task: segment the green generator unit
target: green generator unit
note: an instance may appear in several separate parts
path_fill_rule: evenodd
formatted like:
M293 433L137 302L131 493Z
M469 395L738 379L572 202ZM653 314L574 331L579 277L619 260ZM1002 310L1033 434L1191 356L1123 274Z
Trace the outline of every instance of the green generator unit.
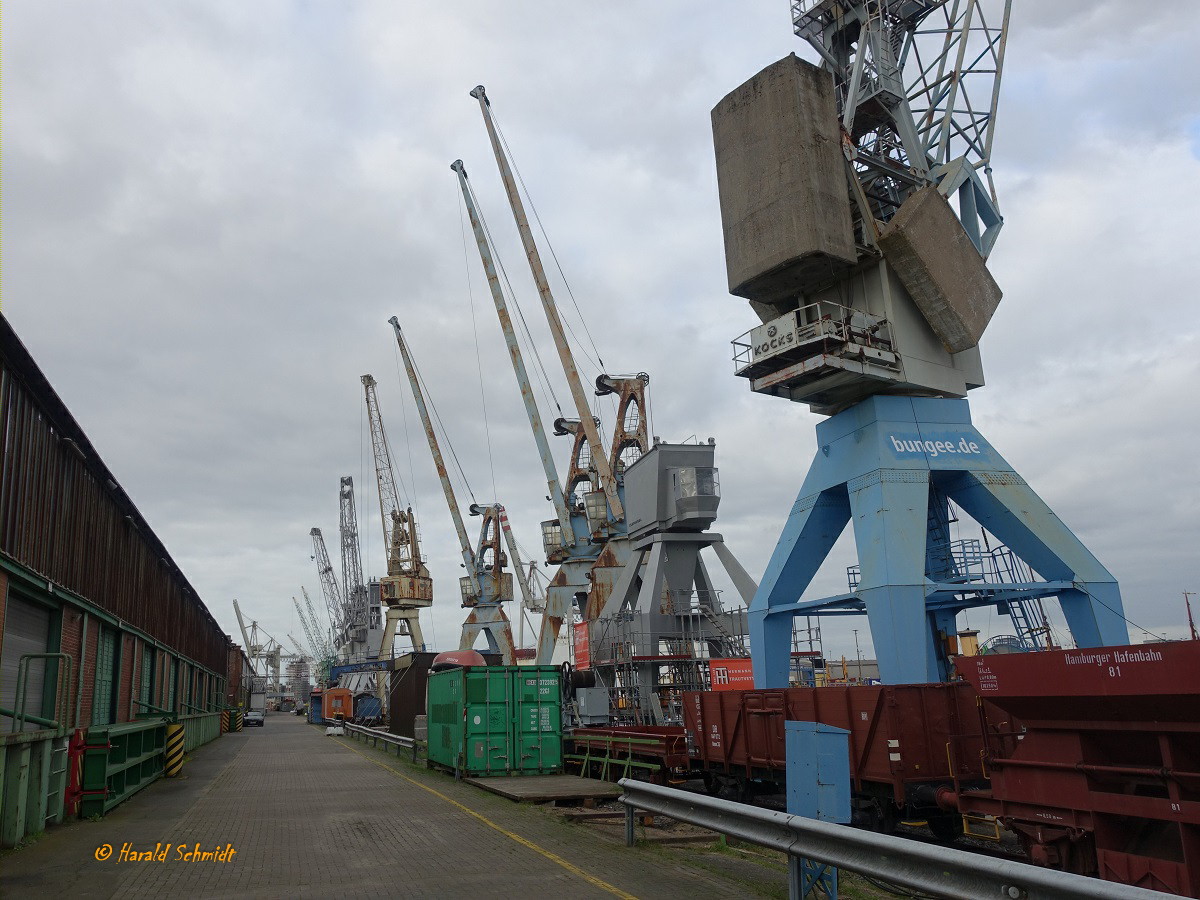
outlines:
M429 763L469 776L540 774L559 773L562 769L562 700L559 669L554 666L478 666L451 669L429 675L427 690L427 756Z

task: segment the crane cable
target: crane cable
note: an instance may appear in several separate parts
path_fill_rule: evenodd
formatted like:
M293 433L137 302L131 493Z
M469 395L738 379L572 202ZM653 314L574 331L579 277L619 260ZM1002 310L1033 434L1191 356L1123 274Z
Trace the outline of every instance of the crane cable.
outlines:
M522 308L513 289L502 260L495 248L495 244L472 187L468 181L467 186L493 259L507 289L508 298L516 308L527 348L531 351L535 361L535 373L538 377L544 396L548 395L547 402L552 404L558 411L560 416L564 415L561 405L554 390L536 343L533 338ZM516 335L520 339L521 333Z
M492 118L502 145L538 226L576 314L595 354L594 358L588 354L586 348L582 348L586 359L590 362L594 362L599 375L605 374L605 365L580 307L558 258L555 250L521 174L513 154L501 127L496 112L492 109ZM583 345L569 322L565 320L564 324L578 345ZM615 397L609 394L609 407L614 419L617 411ZM598 399L593 401L593 413L599 412L594 408L600 403ZM617 428L622 423L616 423Z
M473 503L478 504L469 481L462 466L435 404L419 369L414 359L413 364L413 371L419 388L423 395L427 407L432 414L431 428L435 426L440 430L464 485ZM398 357L398 347L393 352ZM409 347L410 357L413 351Z
M457 191L458 205L464 256L464 266L466 276L479 380L482 413L484 422L488 456L494 499L498 496L495 477L494 458L490 434L485 387L482 371L482 358L480 350L468 250L461 192Z
M547 233L541 221L535 205L522 177L514 156L501 128L494 108L491 116L495 123L497 132L518 181L546 243L573 306L595 355L594 359L601 373L604 369L604 364L586 321L579 307ZM578 339L567 324L568 330Z
M413 466L411 444L407 414L407 403L403 398L403 390L401 405L407 462L410 473L410 482L413 486L411 506L417 514L419 521L421 516L417 495L415 473ZM402 384L405 379L401 377L398 348L393 341L393 354L398 383ZM389 548L385 548L386 553Z

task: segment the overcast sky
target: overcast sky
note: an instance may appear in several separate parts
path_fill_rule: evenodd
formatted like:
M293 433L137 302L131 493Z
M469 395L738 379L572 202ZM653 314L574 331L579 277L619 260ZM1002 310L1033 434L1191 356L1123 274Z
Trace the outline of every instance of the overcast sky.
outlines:
M503 501L525 547L539 546L537 523L553 513L474 246L464 244L460 196L449 163L462 157L565 409L568 400L470 88L483 83L608 371L650 373L654 433L667 440L716 437L723 495L717 527L754 577L760 577L814 452L817 417L802 406L755 395L732 372L729 341L758 322L744 301L727 295L708 112L726 93L789 51L812 56L791 33L788 3L308 2L72 2L17 0L4 4L3 311L113 471L223 626L236 636L232 598L279 640L303 636L290 603L303 583L322 609L308 531L321 526L336 560L338 476L355 476L367 571L383 572L382 542L360 376L372 372L404 488L417 506L438 600L425 631L441 648L458 644L458 549L385 320L398 314L478 500ZM1190 2L1015 2L992 162L1006 224L989 264L1005 296L982 344L988 386L971 393L976 425L1120 580L1128 618L1155 633L1184 634L1183 590L1198 590L1200 385L1194 199L1200 195L1200 23ZM853 545L844 541L807 596L842 592ZM826 628L827 653L854 655L850 622ZM975 611L971 625L1009 631L991 612ZM570 447L555 442L561 468Z

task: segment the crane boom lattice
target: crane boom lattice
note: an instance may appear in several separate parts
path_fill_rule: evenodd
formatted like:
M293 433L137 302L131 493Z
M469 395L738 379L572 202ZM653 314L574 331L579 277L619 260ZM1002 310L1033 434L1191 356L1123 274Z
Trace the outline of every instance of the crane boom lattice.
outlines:
M390 655L394 638L397 632L409 636L415 650L424 649L424 644L418 614L420 609L431 606L433 590L432 579L422 557L416 518L411 506L402 509L393 470L391 453L378 403L375 378L368 374L362 376L376 472L382 526L387 557L387 573L380 581L381 600L388 608L380 652L384 655Z

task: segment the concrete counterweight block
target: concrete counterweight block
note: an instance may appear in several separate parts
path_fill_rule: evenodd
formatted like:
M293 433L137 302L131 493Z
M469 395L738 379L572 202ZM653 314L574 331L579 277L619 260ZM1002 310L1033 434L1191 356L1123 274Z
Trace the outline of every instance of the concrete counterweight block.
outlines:
M846 171L831 74L792 55L772 64L725 97L711 112L729 288L732 294L765 303L783 302L853 265L857 260Z
M913 193L906 199L879 238L880 249L935 334L949 352L956 353L976 346L1000 301L1002 293L946 199L931 185Z

